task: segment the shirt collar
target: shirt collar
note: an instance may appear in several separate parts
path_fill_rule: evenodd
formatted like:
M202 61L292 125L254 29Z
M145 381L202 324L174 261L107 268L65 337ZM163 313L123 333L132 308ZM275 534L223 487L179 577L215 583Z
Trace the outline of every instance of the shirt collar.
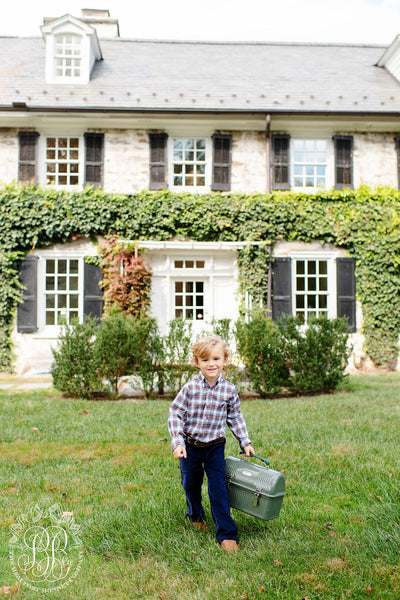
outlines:
M205 387L212 388L216 387L219 383L223 381L223 377L222 373L220 374L215 383L214 383L212 387L204 375L203 375L200 370L199 375L199 377Z

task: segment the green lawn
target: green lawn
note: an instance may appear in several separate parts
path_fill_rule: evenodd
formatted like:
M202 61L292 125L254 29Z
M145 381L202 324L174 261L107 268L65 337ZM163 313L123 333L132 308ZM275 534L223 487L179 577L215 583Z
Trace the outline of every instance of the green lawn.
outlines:
M0 452L0 594L3 586L11 586L17 581L9 563L10 528L33 502L44 508L58 503L64 511L73 512L85 549L81 570L75 580L55 594L39 594L22 583L17 599L84 600L95 599L118 600L248 600L357 599L394 600L400 597L400 529L399 504L400 376L392 374L352 377L341 391L333 395L273 400L253 400L241 402L256 453L270 459L272 467L285 473L287 488L279 518L266 523L234 510L240 534L241 551L236 555L226 554L215 542L213 524L206 501L208 532L196 532L186 524L184 495L180 486L178 464L171 455L166 421L169 403L162 401L140 401L90 402L67 399L52 391L14 393L0 392L1 423ZM238 455L237 442L228 433L227 453Z

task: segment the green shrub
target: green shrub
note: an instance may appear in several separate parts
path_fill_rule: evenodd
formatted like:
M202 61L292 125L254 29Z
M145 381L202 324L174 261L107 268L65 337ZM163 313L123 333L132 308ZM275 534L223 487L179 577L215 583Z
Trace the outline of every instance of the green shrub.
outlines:
M131 315L125 315L119 308L113 308L102 320L100 325L97 330L97 336L94 345L94 352L99 364L100 371L103 378L110 382L112 391L118 395L118 386L120 378L128 374L139 351L136 330L136 323Z
M256 392L266 395L277 393L288 385L289 373L285 362L284 345L281 333L276 324L260 311L252 314L248 322L242 319L236 321L235 333L238 353L245 366L247 374Z
M338 318L330 320L323 317L313 319L305 328L297 318L289 317L279 323L279 329L284 340L285 350L285 355L290 367L291 375L289 383L291 389L297 393L305 393L328 392L333 391L345 377L344 373L349 355L348 338L349 334L346 318Z
M164 339L165 356L164 371L165 383L169 391L173 393L177 393L185 383L189 381L196 369L190 364L191 348L193 344L192 329L192 323L181 318L177 318L170 321L168 332Z
M91 398L94 394L102 389L102 378L99 369L99 363L94 350L94 341L98 326L98 320L86 317L82 323L77 320L72 320L71 324L63 326L62 332L59 338L58 347L52 350L54 359L51 369L54 387L64 393L81 398Z
M164 380L163 365L165 361L163 340L159 331L156 319L148 317L144 317L133 322L133 333L135 337L135 344L131 356L132 360L131 367L131 372L139 377L146 398L150 398L157 386L159 394L164 392Z

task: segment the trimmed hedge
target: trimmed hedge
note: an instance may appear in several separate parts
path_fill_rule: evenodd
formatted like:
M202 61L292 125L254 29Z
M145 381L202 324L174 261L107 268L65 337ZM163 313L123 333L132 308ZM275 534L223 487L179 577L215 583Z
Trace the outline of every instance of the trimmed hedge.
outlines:
M99 322L86 318L82 324L77 323L65 327L60 339L58 348L53 350L54 362L52 369L54 386L61 391L70 395L89 398L104 390L112 397L118 396L118 385L121 377L130 377L134 386L138 379L147 398L152 397L156 391L175 395L179 390L198 370L190 364L192 344L196 341L184 320L175 319L169 323L169 333L164 337L160 335L155 319L144 317L138 320L117 310L113 311ZM234 327L237 350L237 355L226 370L226 377L235 383L245 384L246 389L268 397L287 389L296 393L331 392L342 382L348 358L348 334L345 319L314 319L306 329L295 319L291 317L277 324L260 312L253 315L251 321L238 320ZM213 330L202 332L201 336L215 333L228 324L215 322ZM239 373L238 362L244 364L245 372Z

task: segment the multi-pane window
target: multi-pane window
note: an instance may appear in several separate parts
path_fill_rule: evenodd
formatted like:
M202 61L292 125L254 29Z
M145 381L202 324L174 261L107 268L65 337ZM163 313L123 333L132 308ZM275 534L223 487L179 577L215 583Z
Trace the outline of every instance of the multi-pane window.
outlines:
M79 316L79 259L47 259L45 263L45 325L61 325L66 323L70 323L72 319Z
M196 321L204 320L204 281L176 281L175 284L174 295L175 317Z
M79 185L79 167L80 141L78 137L47 137L46 142L46 183L64 186Z
M67 34L61 34L56 36L56 50L55 55L56 73L56 77L79 78L81 73L81 37L77 35Z
M203 260L175 260L174 263L174 268L178 269L185 268L191 269L196 268L202 268L202 270L205 266L205 261Z
M301 139L293 140L293 161L294 187L313 188L326 188L327 162L327 140L309 139L301 140Z
M173 141L173 162L172 166L173 174L173 186L182 187L204 187L206 184L206 139L196 138L175 138Z
M308 323L311 317L328 316L328 261L315 259L302 260L296 259L294 264L295 270L295 313L304 323Z

